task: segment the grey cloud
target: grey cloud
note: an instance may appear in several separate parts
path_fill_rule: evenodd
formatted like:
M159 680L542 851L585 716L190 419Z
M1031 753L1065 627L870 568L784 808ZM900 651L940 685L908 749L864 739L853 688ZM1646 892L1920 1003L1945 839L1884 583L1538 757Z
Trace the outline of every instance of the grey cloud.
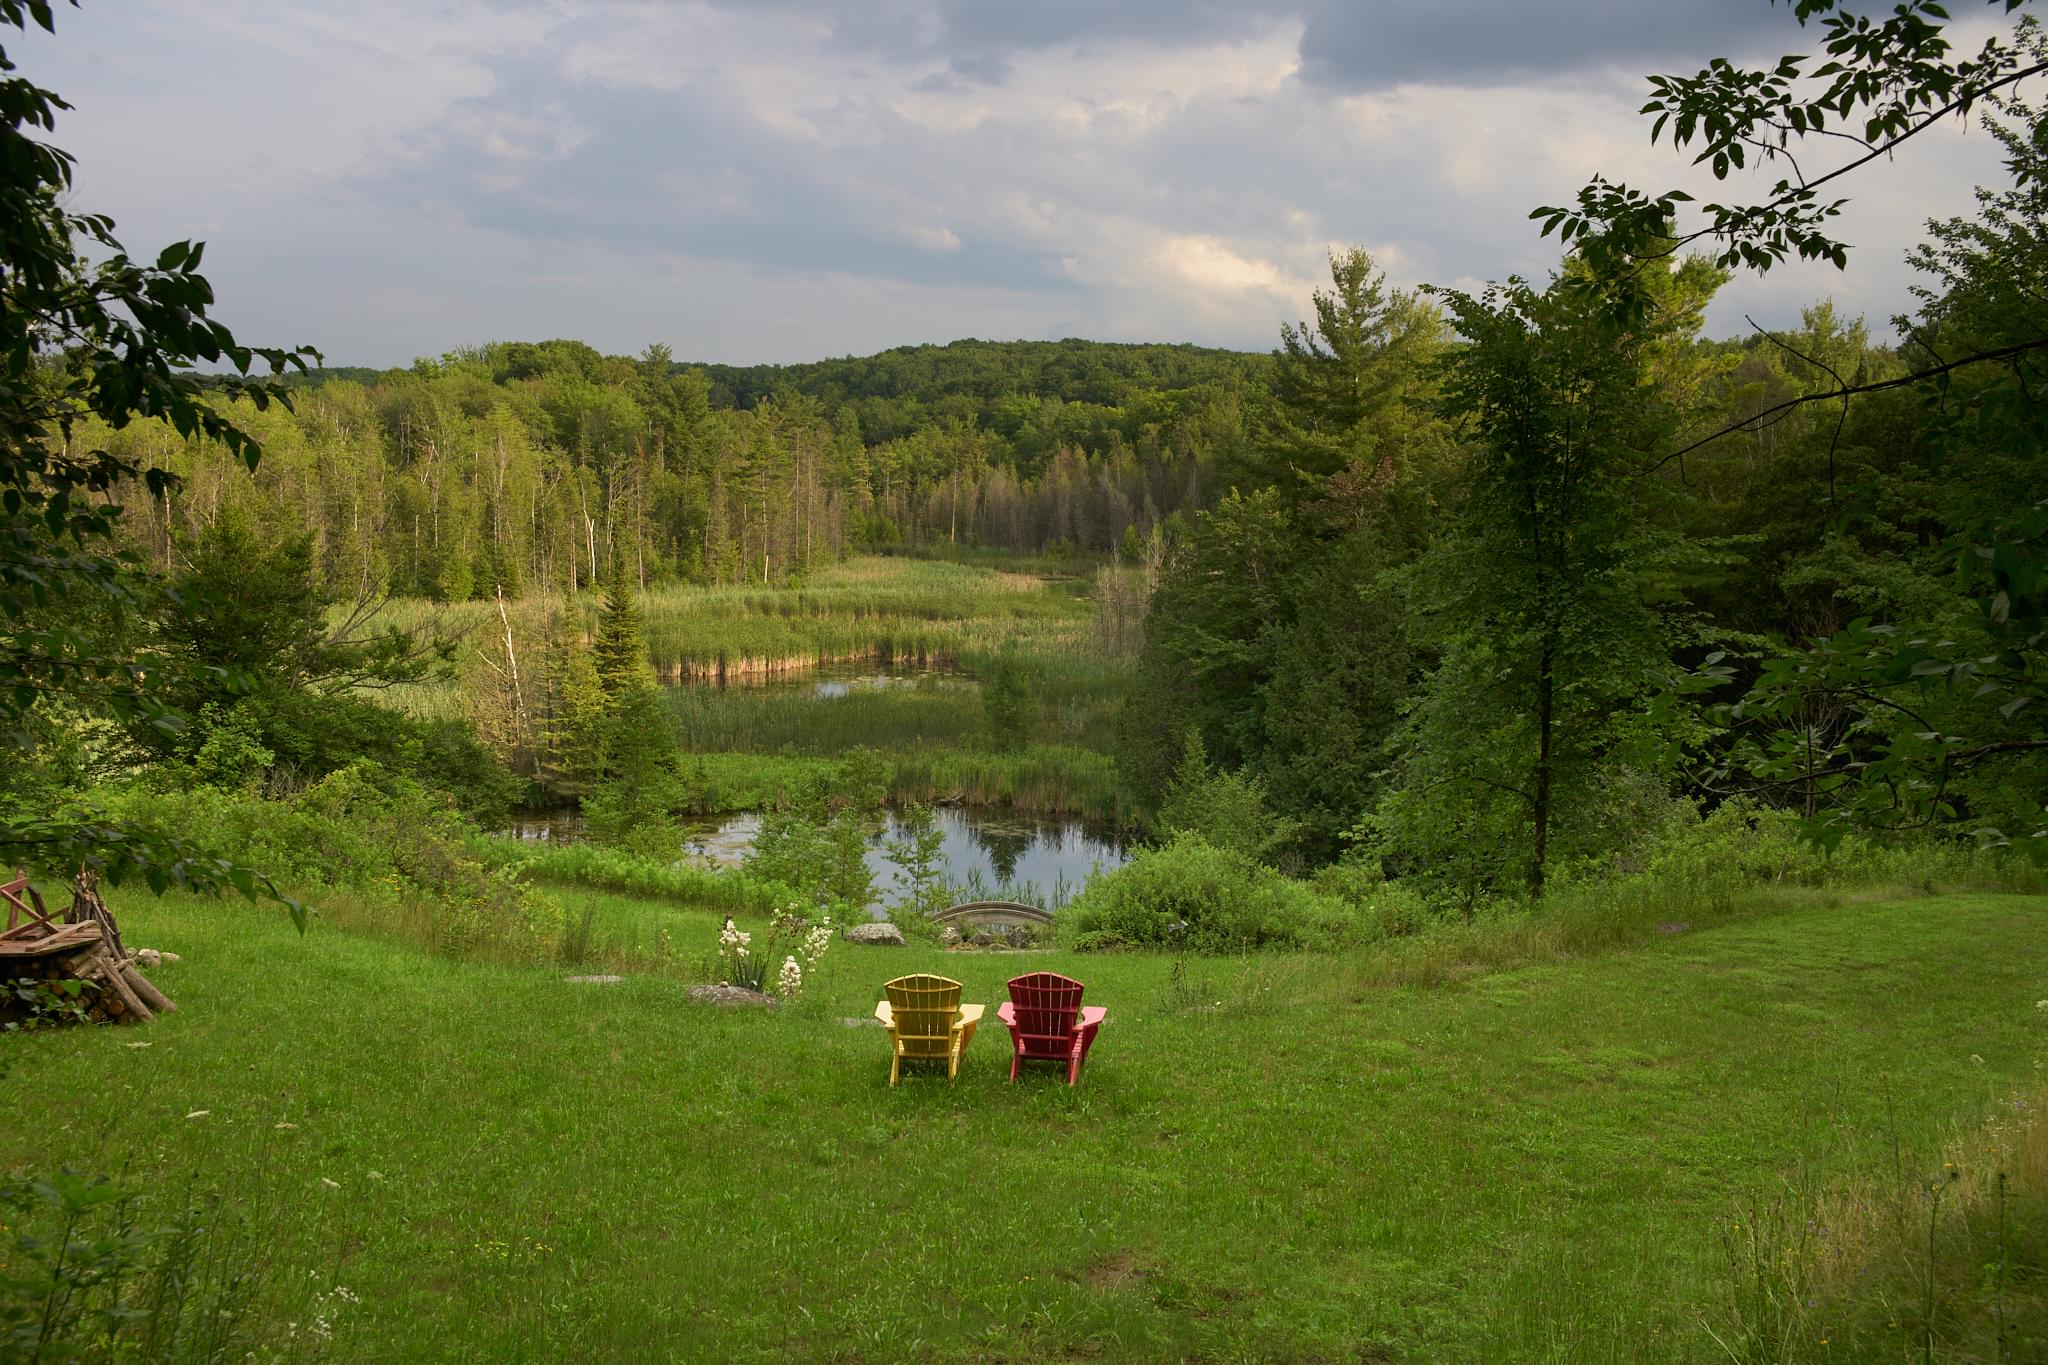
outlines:
M414 149L412 157L371 184L372 193L394 204L438 204L464 222L517 237L704 258L757 266L839 272L929 286L949 285L1061 292L1074 288L1046 252L962 234L954 250L934 250L917 235L953 230L920 202L922 190L956 154L889 113L842 102L819 116L866 127L855 145L828 147L751 121L725 92L710 86L668 91L581 85L542 65L505 73L500 93L467 101ZM541 108L579 130L583 139L568 154L533 160L489 160L472 131L500 118L529 117ZM971 178L974 167L958 162L952 170Z
M957 57L952 59L946 71L932 74L914 83L912 89L921 93L952 93L971 86L1000 87L1008 81L1014 70L1009 61L993 57Z
M1534 5L1526 0L1435 0L1431 3L1319 3L1309 11L1301 45L1303 79L1320 87L1357 92L1415 83L1473 86L1549 78L1610 66L1643 73L1673 64L1688 75L1712 56L1746 57L1800 48L1802 34L1786 7L1749 0L1568 0Z
M1175 44L1245 36L1293 7L1285 0L1039 0L907 0L886 0L850 5L796 0L796 6L828 21L837 39L846 45L892 54L997 55L1125 40Z
M1478 87L1510 80L1549 79L1610 67L1641 74L1673 63L1688 72L1713 55L1756 57L1800 47L1802 35L1787 6L1756 0L1357 0L1037 0L881 0L850 6L826 0L715 0L724 7L758 13L765 6L822 24L843 47L904 59L953 58L957 77L971 63L999 60L1005 55L1126 40L1168 47L1238 39L1287 21L1302 23L1301 78L1317 87L1348 92L1383 90L1406 82Z

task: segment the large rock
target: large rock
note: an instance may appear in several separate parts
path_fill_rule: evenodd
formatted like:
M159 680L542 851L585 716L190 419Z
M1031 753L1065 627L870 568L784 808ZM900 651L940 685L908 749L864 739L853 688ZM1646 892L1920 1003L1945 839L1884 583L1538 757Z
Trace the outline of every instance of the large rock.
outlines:
M694 1002L730 1007L777 1007L781 1003L777 997L748 989L723 983L716 985L698 985L689 987L688 996Z
M905 946L906 941L901 931L893 924L885 922L876 922L847 928L843 936L848 943L876 946Z

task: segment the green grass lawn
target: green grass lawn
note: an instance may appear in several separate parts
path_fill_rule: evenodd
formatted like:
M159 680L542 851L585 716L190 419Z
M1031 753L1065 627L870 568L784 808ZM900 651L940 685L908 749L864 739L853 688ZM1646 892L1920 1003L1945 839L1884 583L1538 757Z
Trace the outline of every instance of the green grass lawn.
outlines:
M0 1168L110 1170L168 1203L195 1191L227 1195L225 1235L259 1249L270 1268L257 1306L277 1323L306 1321L315 1295L341 1283L360 1298L334 1315L330 1358L350 1360L960 1359L1703 1360L1722 1358L1706 1328L1724 1314L1722 1231L1747 1201L1803 1171L1822 1178L1932 1159L1942 1135L2039 1075L2048 1046L2048 899L1980 895L1799 911L1661 939L1642 949L1477 976L1446 986L1360 989L1338 962L1280 957L1221 960L995 955L835 946L805 1003L773 1015L690 1006L678 981L646 975L616 987L569 986L558 971L454 963L319 923L302 939L272 911L129 896L119 901L129 939L185 954L156 978L183 1008L147 1029L71 1030L0 1040L9 1076ZM883 1035L840 1022L869 1015L885 977L936 968L992 1007L1007 975L1044 967L1077 974L1111 1014L1078 1090L1043 1069L1007 1086L1007 1038L991 1016L954 1085L922 1073L891 1092ZM715 921L701 913L588 899L637 938L664 924L689 954L708 946Z

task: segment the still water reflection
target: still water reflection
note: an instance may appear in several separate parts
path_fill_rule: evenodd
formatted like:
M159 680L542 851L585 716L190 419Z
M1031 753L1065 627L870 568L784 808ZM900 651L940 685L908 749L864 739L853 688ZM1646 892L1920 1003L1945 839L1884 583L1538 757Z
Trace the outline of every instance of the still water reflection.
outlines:
M1032 819L1001 808L941 807L932 812L942 836L940 863L942 874L967 898L1017 899L1055 909L1073 897L1093 872L1121 866L1129 857L1124 844L1113 832L1078 820ZM690 827L684 853L706 865L736 866L744 859L760 829L761 815L748 811ZM886 841L904 836L900 821L890 812L886 831L871 841L865 858L874 875L879 903L886 906L902 898L897 865L887 852ZM512 833L526 839L577 839L583 835L581 816L563 814L514 820Z

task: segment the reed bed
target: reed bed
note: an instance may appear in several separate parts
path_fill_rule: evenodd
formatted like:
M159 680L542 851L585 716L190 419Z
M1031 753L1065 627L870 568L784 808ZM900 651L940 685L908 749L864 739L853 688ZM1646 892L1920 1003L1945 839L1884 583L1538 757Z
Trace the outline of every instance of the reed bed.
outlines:
M660 585L640 597L650 662L662 681L734 683L780 679L834 663L946 665L986 656L1013 644L1038 659L1090 660L1094 644L1094 610L1085 578L1055 579L976 566L869 556L826 568L802 583L777 588ZM386 603L378 620L404 629L480 639L496 628L497 605L490 602L440 603L406 598ZM527 598L508 604L513 625L526 638L539 637L546 616L560 613L569 628L589 639L600 611L601 595L590 592L572 600ZM460 708L451 682L389 690L387 700L419 715L453 715Z
M837 756L859 747L895 749L950 748L974 743L983 725L977 689L957 680L933 680L913 686L858 688L843 696L822 698L793 690L688 686L672 689L668 695L684 749L694 753L750 753Z
M889 788L892 800L903 802L1009 805L1022 812L1100 820L1128 827L1135 814L1124 797L1110 755L1066 745L1044 745L1011 754L969 751L898 755L892 766Z

